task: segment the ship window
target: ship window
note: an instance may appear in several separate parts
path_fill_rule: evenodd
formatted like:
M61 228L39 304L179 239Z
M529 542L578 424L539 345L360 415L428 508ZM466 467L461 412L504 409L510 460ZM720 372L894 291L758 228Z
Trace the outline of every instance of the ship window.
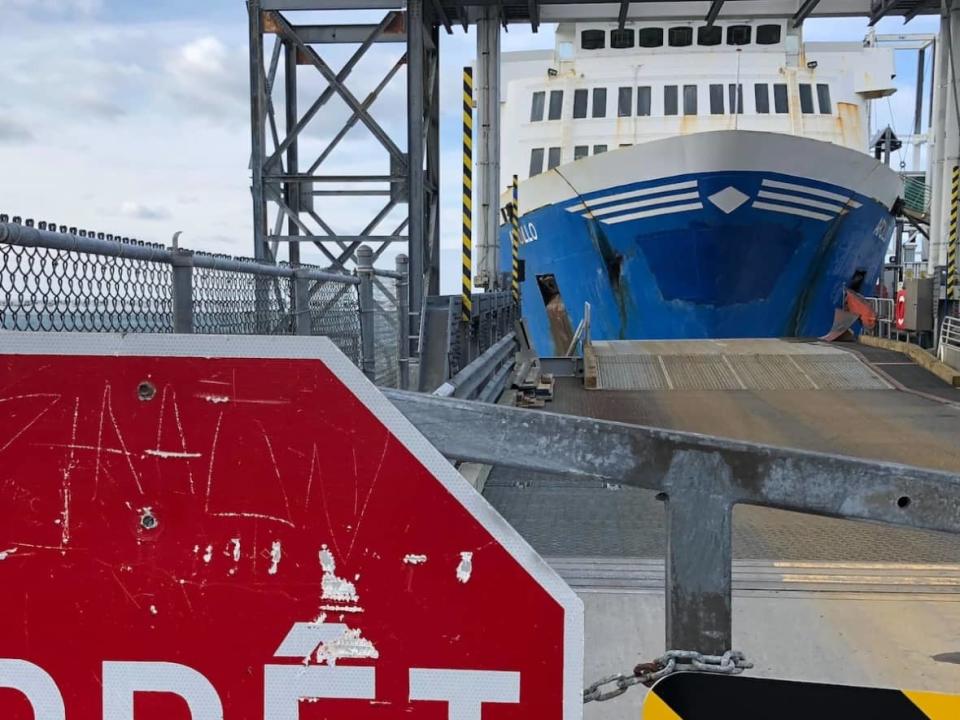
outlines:
M664 87L664 114L669 116L670 115L678 115L678 86L674 85L669 85Z
M650 86L642 86L637 88L637 116L651 116L652 95Z
M530 122L542 121L544 116L545 92L533 92L532 99Z
M712 84L709 86L710 102L710 112L714 115L720 115L724 114L724 88L723 84Z
M620 87L618 93L618 117L630 117L632 110L632 87Z
M761 25L757 27L757 31L756 40L758 45L771 45L778 44L781 40L781 34L782 30L781 25L774 24L768 25Z
M698 89L696 85L685 85L683 89L683 111L684 115L696 115L697 111Z
M607 101L606 92L606 88L593 88L593 98L592 117L597 118L601 118L606 117L606 107Z
M732 25L727 27L727 45L736 46L750 45L752 33L752 27L748 25Z
M812 87L810 84L802 83L799 86L799 91L801 110L802 114L812 114L815 112L814 108Z
M832 114L832 107L829 84L817 84L817 90L820 113L823 114Z
M721 44L723 31L721 27L714 25L709 26L702 26L698 28L697 39L698 45L703 46L716 46Z
M548 118L550 120L557 120L561 118L563 98L563 91L561 90L550 91Z
M643 28L639 31L638 44L641 47L650 48L661 47L663 44L663 28L651 27L649 28Z
M544 148L532 148L530 157L529 178L539 174L543 172Z
M671 47L684 47L692 45L693 41L693 27L674 27L669 29L668 34L668 42Z
M550 147L548 153L547 169L549 170L558 166L561 162L561 147Z
M593 146L593 154L595 155L607 152L607 144L598 144Z
M743 88L742 84L729 84L728 88L729 98L729 106L731 114L743 114Z
M624 49L633 48L635 44L635 30L628 28L618 29L611 30L610 42L613 49Z
M767 84L755 84L755 102L756 112L760 114L768 114L770 111L769 96L769 89Z
M589 156L589 146L574 146L574 160L578 160L585 157Z
M573 119L579 119L586 118L587 116L588 91L584 89L578 89L574 91L573 114Z
M604 30L594 29L592 30L584 30L581 35L581 47L586 50L603 49L605 46L606 33Z
M774 84L774 109L777 114L785 114L789 113L789 107L787 85L785 84Z

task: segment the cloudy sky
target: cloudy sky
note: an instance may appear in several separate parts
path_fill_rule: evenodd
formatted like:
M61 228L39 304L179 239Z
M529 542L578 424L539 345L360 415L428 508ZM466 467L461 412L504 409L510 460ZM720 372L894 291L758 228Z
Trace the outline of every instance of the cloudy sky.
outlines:
M0 211L168 243L174 231L183 230L183 245L219 252L250 254L252 249L249 189L249 127L246 10L241 0L0 0ZM442 38L442 282L445 292L456 292L459 280L460 68L474 57L474 37L460 32ZM329 172L383 172L381 153L358 124L329 156ZM901 90L888 105L878 104L876 121L906 133L911 124L915 54L898 53L898 79ZM402 46L379 46L357 67L348 85L362 99L396 61ZM403 148L405 86L402 70L372 110ZM300 152L305 164L321 151L348 112L337 99L310 126ZM338 232L357 232L378 209L373 203L325 202L318 210ZM808 22L807 39L861 39L865 30L864 20ZM511 28L504 40L504 50L552 47L552 31L544 27L537 36L522 28ZM324 87L317 73L306 67L300 71L304 106ZM908 32L933 32L937 20L923 17L906 26ZM901 20L891 19L882 22L881 32L902 32ZM380 230L390 232L402 216L387 217ZM334 53L330 62L337 69L344 56ZM375 22L379 17L354 18L350 22Z

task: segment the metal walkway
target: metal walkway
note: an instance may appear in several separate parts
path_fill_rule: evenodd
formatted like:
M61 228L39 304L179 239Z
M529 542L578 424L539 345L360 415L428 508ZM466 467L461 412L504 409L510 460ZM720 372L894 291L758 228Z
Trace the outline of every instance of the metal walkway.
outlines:
M757 665L752 675L857 684L943 690L960 686L960 564L960 537L739 505L733 519L734 645L749 652ZM960 406L935 397L923 376L902 365L871 366L868 355L822 344L773 341L658 343L595 343L602 390L586 390L579 378L558 378L549 411L723 436L736 439L960 471ZM586 681L624 669L624 658L647 659L664 651L662 593L666 515L654 492L600 483L587 484L494 467L483 495L580 594L586 608ZM585 708L585 720L632 720L639 715L642 691L605 703L592 703ZM921 395L896 389L916 385Z
M595 342L593 346L597 372L597 389L634 391L667 390L884 390L893 387L854 355L825 344L770 340L641 341Z

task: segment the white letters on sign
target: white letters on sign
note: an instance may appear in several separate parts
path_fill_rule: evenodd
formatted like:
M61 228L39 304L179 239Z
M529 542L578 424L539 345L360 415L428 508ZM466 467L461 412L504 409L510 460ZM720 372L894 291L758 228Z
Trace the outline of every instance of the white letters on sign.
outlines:
M64 704L57 685L49 674L35 664L23 660L13 659L0 659L0 688L11 688L24 694L32 707L35 718L54 720L64 720L65 716Z
M481 720L482 703L519 703L520 674L515 672L480 671L437 669L410 669L410 700L446 701L449 708L448 720Z
M220 698L206 677L195 670L180 664L161 662L108 662L103 662L103 720L134 720L134 693L139 692L156 692L176 694L185 700L190 710L192 720L223 720L223 711Z
M177 663L105 661L102 672L103 720L134 720L134 697L137 692L158 692L175 694L186 701L192 720L224 720L221 698L207 678L193 668ZM299 663L295 665L267 665L264 669L264 720L298 720L300 700L331 699L375 700L375 667L305 666ZM448 708L447 720L481 720L484 703L520 703L520 672L412 668L409 673L410 682L409 697L410 701L445 702ZM35 718L46 720L65 720L64 702L56 682L39 666L20 659L0 659L0 687L20 691L31 704ZM301 651L306 638L302 628L294 628L277 651ZM299 657L305 657L314 651L312 647Z

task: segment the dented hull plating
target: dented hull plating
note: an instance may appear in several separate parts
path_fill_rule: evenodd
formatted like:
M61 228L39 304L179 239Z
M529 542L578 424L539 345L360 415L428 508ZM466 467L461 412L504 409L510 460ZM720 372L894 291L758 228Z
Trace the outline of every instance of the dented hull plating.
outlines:
M793 137L755 133L711 133L738 149L746 141L758 154L725 170L722 150L699 160L693 137L672 139L588 159L594 167L561 166L547 175L558 175L568 190L549 203L550 189L561 187L548 178L531 178L529 197L540 206L525 212L521 185L522 235L521 259L525 261L522 305L537 349L544 354L563 354L566 329L579 323L586 302L592 306L591 336L595 339L655 339L816 336L827 332L846 286L866 291L874 286L895 224L889 209L900 189L895 175L865 156L834 146ZM791 174L783 155L813 150L821 154L842 183L825 181L830 167L817 173ZM631 171L622 164L655 158L666 149L668 155L659 162L635 164L664 171L637 172L637 182L616 182L572 194L595 178L619 179ZM509 267L509 242L503 234L503 266ZM689 172L671 173L671 165ZM764 153L772 161L764 168Z

